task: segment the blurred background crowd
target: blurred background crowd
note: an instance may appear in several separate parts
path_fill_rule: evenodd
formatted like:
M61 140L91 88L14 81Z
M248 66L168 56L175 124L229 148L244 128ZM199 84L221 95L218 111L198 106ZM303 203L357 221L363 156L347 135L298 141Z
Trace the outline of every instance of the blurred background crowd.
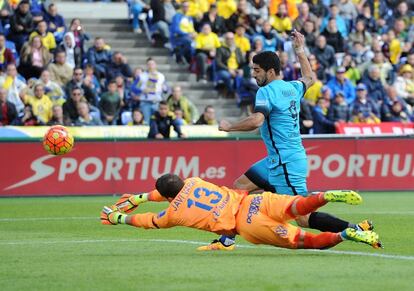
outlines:
M197 77L197 82L212 84L221 98L233 99L244 115L252 112L257 85L251 74L251 58L260 51L275 51L280 57L282 78L287 81L300 78L300 69L292 47L290 32L295 29L305 34L308 58L317 78L316 83L306 92L301 105L301 133L334 133L336 124L343 122L368 123L395 122L409 122L413 121L414 89L414 1L374 0L204 0L181 1L160 0L131 0L127 2L131 29L138 34L146 33L153 47L163 47L170 52L172 59ZM82 126L91 125L150 125L149 138L168 138L171 126L182 138L181 125L192 124L216 124L214 104L206 106L201 114L180 86L171 82L158 70L156 58L149 58L141 66L132 69L122 51L112 51L111 44L99 35L90 35L80 19L66 19L58 11L59 4L47 1L3 0L0 5L0 125L48 125L57 124Z

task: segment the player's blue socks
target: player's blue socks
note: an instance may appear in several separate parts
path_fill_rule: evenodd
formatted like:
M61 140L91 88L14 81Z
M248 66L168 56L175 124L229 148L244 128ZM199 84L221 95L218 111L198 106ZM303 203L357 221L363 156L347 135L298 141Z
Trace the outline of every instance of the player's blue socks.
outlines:
M219 239L220 242L225 246L229 246L235 244L235 236L231 237L222 235Z
M343 241L344 240L348 240L349 238L346 232L346 229L344 230L340 233L340 235Z

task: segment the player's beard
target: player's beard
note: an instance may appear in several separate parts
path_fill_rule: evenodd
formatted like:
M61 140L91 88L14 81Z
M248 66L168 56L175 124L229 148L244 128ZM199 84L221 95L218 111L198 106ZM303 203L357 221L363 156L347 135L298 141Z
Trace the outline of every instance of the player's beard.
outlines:
M268 82L267 76L265 76L264 79L260 80L256 79L257 84L260 88L261 87L265 86Z

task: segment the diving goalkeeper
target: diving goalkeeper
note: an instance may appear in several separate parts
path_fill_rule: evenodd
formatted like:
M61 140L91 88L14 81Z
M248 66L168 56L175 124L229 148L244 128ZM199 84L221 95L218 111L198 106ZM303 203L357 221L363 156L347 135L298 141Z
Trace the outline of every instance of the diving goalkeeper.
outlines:
M247 191L232 190L226 187L220 187L196 177L189 178L184 181L176 175L166 174L156 180L156 191L146 194L132 196L135 200L133 204L129 198L119 204L109 207L105 206L101 214L102 224L126 224L147 229L166 228L177 226L184 226L203 230L222 235L240 235L253 244L264 244L293 249L323 249L332 247L346 240L369 244L375 248L380 246L379 236L373 231L361 231L349 228L339 233L324 232L317 234L310 233L287 222L296 218L310 213L329 202L342 202L355 205L362 203L362 198L355 191L335 191L319 192L309 197L281 195L275 195L269 191L261 194L248 195ZM149 200L158 201L164 199L170 202L169 206L158 214L152 213L129 215L121 213L119 209L130 211L141 202Z

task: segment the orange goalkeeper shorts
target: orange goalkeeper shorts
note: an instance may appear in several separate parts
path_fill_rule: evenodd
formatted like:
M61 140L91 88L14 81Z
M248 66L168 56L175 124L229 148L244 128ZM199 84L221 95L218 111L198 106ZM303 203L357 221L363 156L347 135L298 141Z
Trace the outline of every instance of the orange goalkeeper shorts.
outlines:
M264 192L263 194L251 195L245 197L240 206L236 219L236 229L239 234L248 241L255 244L264 244L287 248L297 248L296 238L300 232L300 228L290 224L288 222L294 219L286 212L291 204L297 197L286 195L280 195L269 192Z

